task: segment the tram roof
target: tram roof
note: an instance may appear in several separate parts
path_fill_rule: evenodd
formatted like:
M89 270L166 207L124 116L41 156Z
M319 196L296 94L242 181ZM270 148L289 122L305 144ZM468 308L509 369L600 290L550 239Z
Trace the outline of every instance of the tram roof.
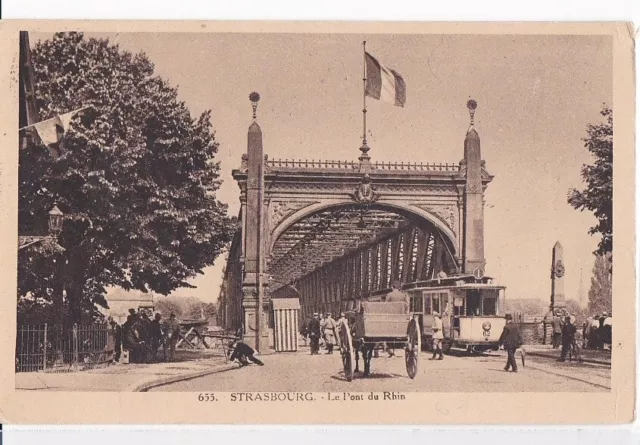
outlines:
M442 289L449 289L453 288L460 289L494 289L503 290L507 287L492 283L493 278L485 276L479 279L478 279L472 275L460 275L450 276L444 278L427 280L413 283L404 289L407 290L424 290L431 289L435 290Z

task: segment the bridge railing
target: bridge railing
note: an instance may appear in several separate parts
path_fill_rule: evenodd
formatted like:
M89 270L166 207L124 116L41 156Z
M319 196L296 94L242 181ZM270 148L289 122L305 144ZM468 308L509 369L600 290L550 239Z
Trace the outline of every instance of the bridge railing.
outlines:
M455 172L459 171L459 164L444 163L402 162L382 162L378 161L373 163L373 168L380 170L396 170L419 171L438 171Z
M359 167L359 163L354 161L328 160L317 160L297 159L299 160L291 159L269 159L267 162L267 166L271 167L298 168L340 169L356 169Z
M300 159L268 159L266 162L267 166L274 168L302 168L307 169L311 168L326 169L342 169L353 170L358 169L360 164L356 161ZM391 162L377 161L371 164L374 170L383 170L424 171L458 172L460 168L458 164L452 163L435 163L413 162Z

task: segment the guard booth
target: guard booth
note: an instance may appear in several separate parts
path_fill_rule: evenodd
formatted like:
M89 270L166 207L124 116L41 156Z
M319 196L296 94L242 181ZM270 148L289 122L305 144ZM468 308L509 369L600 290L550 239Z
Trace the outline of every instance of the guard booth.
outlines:
M298 298L275 298L271 300L272 304L274 325L274 347L276 352L294 352L298 350L298 340L300 303Z

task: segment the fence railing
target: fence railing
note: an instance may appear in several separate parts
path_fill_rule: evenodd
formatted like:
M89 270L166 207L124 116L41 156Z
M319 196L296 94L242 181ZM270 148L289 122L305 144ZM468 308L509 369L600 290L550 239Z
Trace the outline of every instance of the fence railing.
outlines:
M32 372L36 371L57 372L73 372L107 365L113 361L114 357L115 343L112 329L107 325L98 324L88 325L75 325L61 329L51 325L46 324L38 326L26 325L18 326L16 344L16 372Z

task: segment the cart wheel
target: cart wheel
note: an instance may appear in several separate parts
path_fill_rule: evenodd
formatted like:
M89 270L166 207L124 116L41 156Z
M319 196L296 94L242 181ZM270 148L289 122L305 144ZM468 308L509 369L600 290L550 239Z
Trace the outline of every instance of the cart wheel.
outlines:
M348 382L352 381L354 373L354 357L353 342L348 324L346 322L340 326L340 349L345 377Z
M412 319L409 323L408 330L408 339L405 354L405 362L408 376L412 379L414 379L418 371L418 359L421 349L421 337L418 325L416 319Z

